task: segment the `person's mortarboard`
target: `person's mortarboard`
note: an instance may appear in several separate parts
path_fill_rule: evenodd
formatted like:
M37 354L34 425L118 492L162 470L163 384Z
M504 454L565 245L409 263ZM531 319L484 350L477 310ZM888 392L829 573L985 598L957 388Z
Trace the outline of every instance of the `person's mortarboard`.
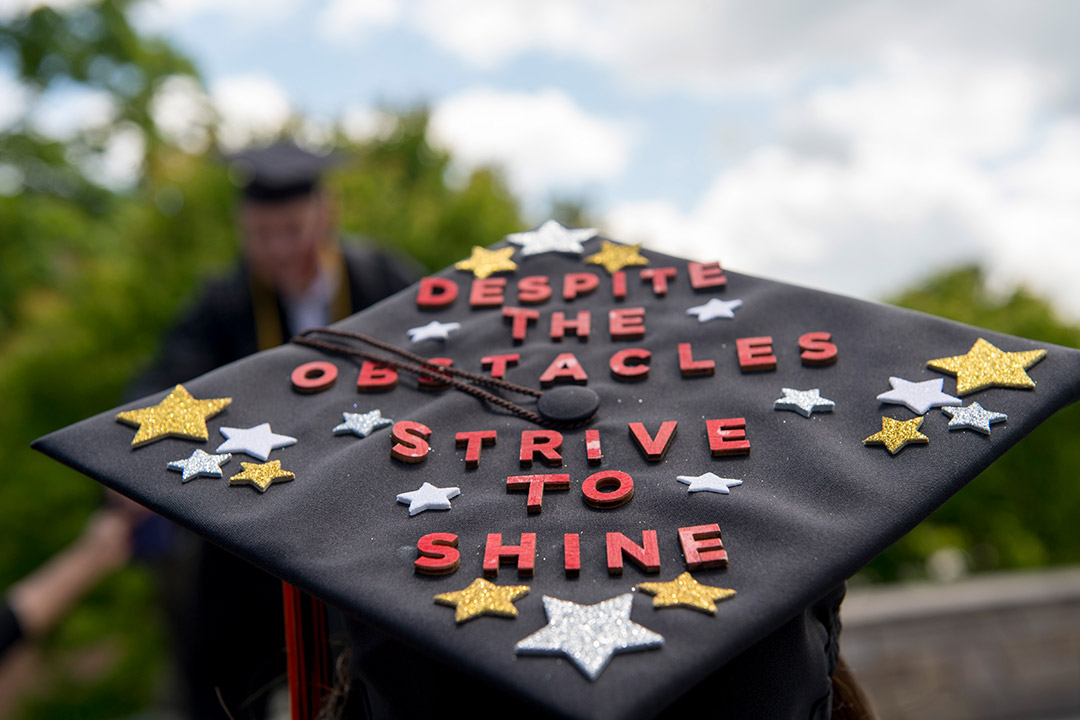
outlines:
M247 200L260 203L273 203L285 201L310 194L318 185L324 173L340 159L333 153L322 154L309 151L288 140L281 140L269 145L254 147L223 157L240 186L243 197Z
M691 690L710 699L710 712L730 717L828 713L826 656L835 660L835 615L807 611L839 602L836 588L1055 411L1080 398L1080 352L965 326L923 314L760 279L546 225L537 231L512 236L366 311L304 341L265 352L39 439L36 447L346 612L371 630L370 653L391 641L426 662L386 663L370 703L389 687L416 702L493 714L492 698L529 700L538 710L575 717L649 717L680 703ZM523 386L530 394L465 375L416 377L416 357Z

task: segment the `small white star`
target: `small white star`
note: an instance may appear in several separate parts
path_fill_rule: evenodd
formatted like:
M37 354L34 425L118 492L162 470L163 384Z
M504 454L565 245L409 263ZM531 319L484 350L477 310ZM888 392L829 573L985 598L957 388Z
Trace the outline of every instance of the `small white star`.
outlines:
M703 323L717 318L734 319L734 310L740 308L743 304L741 299L737 299L726 301L716 298L712 298L705 304L689 308L686 312L689 315L697 316L699 322Z
M219 478L223 477L221 466L232 458L229 453L216 455L207 453L200 449L196 449L187 459L172 461L167 464L168 469L182 472L182 482L186 482L196 477L212 477Z
M510 234L505 237L509 242L521 246L524 257L550 252L558 252L579 255L584 251L582 243L594 237L599 233L596 229L569 229L554 220L548 220L537 229L532 231Z
M443 323L438 321L432 321L426 325L409 329L407 331L412 342L415 343L428 339L448 340L450 332L460 329L460 323L456 322Z
M970 405L965 407L945 407L941 410L951 417L948 426L949 430L970 429L989 435L991 431L991 423L1007 421L1007 414L986 410L978 402L974 402Z
M409 505L409 515L413 516L427 510L448 510L452 508L450 500L461 494L458 487L439 488L425 481L418 490L396 495L397 502Z
M517 654L561 654L569 658L587 678L595 681L615 653L639 651L663 645L663 636L630 620L633 596L630 592L592 605L584 605L547 596L542 597L549 624L515 644Z
M393 425L394 420L382 417L380 409L375 409L366 413L358 413L342 412L344 421L333 429L334 434L343 434L352 433L362 438L366 438L375 430Z
M248 428L221 427L220 431L227 441L218 446L216 452L244 453L265 462L272 450L290 446L297 442L296 438L271 432L270 423L264 423Z
M890 377L889 381L893 389L877 396L878 400L885 403L898 404L904 405L918 415L924 415L931 407L952 406L961 405L962 401L958 398L942 392L944 379L936 379L919 382L913 382L897 377Z
M835 402L820 396L820 389L816 388L804 391L790 388L782 388L783 397L774 401L774 410L791 410L809 418L813 412L831 412L835 406Z
M722 478L711 472L706 473L698 476L677 476L677 481L684 484L688 485L688 493L699 492L712 492L720 494L730 494L730 488L743 484L743 480Z

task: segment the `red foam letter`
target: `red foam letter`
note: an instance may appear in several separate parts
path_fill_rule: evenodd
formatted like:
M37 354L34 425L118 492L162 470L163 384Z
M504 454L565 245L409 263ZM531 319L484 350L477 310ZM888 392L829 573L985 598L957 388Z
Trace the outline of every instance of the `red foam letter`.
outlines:
M727 567L728 559L726 551L723 547L719 525L715 524L679 528L678 534L687 569L693 571L706 569Z
M499 564L505 560L516 560L517 568L519 576L533 576L535 561L535 533L522 533L519 546L502 546L502 535L498 533L490 533L487 537L483 563L483 573L490 577L498 576Z
M553 467L558 467L562 465L562 457L560 453L563 441L562 434L554 430L522 430L519 460L522 467L531 467L533 461L537 452L541 454L546 464Z
M740 368L742 372L750 372L770 370L775 370L777 363L777 359L772 353L772 336L762 336L761 337L741 338L736 340L737 351Z
M497 436L497 431L493 430L460 432L455 435L455 442L457 447L466 449L465 462L467 468L472 469L478 468L482 446L496 444Z
M425 277L420 280L417 297L417 306L422 309L436 309L449 306L454 302L459 292L458 285L452 279L437 277Z
M544 490L569 490L570 476L566 474L542 474L540 475L518 476L509 476L506 482L508 491L527 490L527 509L530 514L541 512Z
M606 537L607 541L607 563L609 573L613 575L621 575L623 571L623 560L624 556L628 557L632 562L644 571L650 573L657 573L660 569L660 558L656 530L643 530L642 534L643 542L640 546L619 532L608 532Z
M458 535L451 533L430 533L420 538L417 543L418 558L414 561L414 572L432 575L445 575L453 572L458 568L460 560L460 552L456 549L458 542Z
M431 436L431 429L421 423L413 421L399 421L393 426L391 436L395 443L392 447L391 452L392 457L399 461L409 463L418 463L426 459L430 449L427 439Z
M837 346L831 342L831 334L827 332L810 332L801 336L797 342L802 351L800 356L802 363L807 366L819 366L831 364L836 361L838 353Z
M728 456L750 454L750 442L746 439L744 418L728 418L726 419L714 419L706 421L708 439L712 456Z

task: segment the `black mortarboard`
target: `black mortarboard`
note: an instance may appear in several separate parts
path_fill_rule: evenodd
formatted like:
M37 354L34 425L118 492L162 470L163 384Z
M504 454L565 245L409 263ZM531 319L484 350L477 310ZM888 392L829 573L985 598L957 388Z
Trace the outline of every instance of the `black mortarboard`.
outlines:
M338 157L332 153L320 154L309 151L288 140L280 140L270 145L250 148L224 157L237 182L241 185L243 196L248 200L265 203L281 202L311 193L318 185L325 171L338 161Z
M44 437L34 446L346 612L359 626L356 641L367 704L409 716L430 708L521 715L524 708L576 717L650 717L670 707L706 709L724 717L828 716L830 674L835 665L838 587L1051 414L1080 397L1080 353L890 307L725 271L548 225L498 244L335 326L475 374L494 375L531 390L559 390L540 398L464 376L418 378L404 368L416 360L349 334L311 333L315 347L294 344L271 350ZM196 449L233 456L223 465L194 455ZM591 420L572 425L596 397L600 404ZM354 347L368 357L330 352L335 347Z

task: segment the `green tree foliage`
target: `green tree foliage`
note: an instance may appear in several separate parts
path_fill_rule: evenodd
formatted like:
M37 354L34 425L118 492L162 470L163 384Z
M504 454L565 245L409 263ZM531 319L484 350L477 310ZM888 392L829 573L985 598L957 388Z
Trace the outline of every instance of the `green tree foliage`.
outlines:
M929 557L946 547L961 550L973 572L1080 563L1080 536L1076 532L1076 518L1080 516L1080 483L1076 483L1080 461L1080 445L1073 440L1080 435L1080 404L1060 412L1029 435L901 541L877 558L863 573L867 578L891 580L924 576ZM1059 321L1048 304L1023 288L1003 297L990 291L980 270L972 267L941 274L893 299L895 304L1007 333L1070 347L1080 347L1080 328Z
M0 133L0 164L19 178L21 191L0 198L0 462L5 471L0 486L0 586L5 589L75 538L103 495L97 484L27 449L32 438L117 405L135 373L149 360L162 333L206 274L226 269L238 256L233 216L236 189L214 151L191 155L169 144L154 125L151 109L155 89L170 75L194 72L191 64L159 39L140 36L128 22L128 0L106 0L59 12L45 6L0 27L0 60L13 66L33 101L52 88L75 85L107 92L118 110L107 127L88 129L63 142L41 136L26 119ZM337 137L345 162L330 180L345 229L382 241L436 269L467 255L471 244L487 244L523 226L516 203L495 171L478 171L452 187L445 181L451 157L426 143L426 111L401 113L388 138L359 144ZM168 655L168 641L152 575L138 564L109 579L41 642L47 667L20 718L113 717L130 714L151 703ZM86 170L86 159L101 151L112 132L133 127L146 139L142 175L135 186L120 191L100 186ZM80 657L107 657L100 670L88 673Z

